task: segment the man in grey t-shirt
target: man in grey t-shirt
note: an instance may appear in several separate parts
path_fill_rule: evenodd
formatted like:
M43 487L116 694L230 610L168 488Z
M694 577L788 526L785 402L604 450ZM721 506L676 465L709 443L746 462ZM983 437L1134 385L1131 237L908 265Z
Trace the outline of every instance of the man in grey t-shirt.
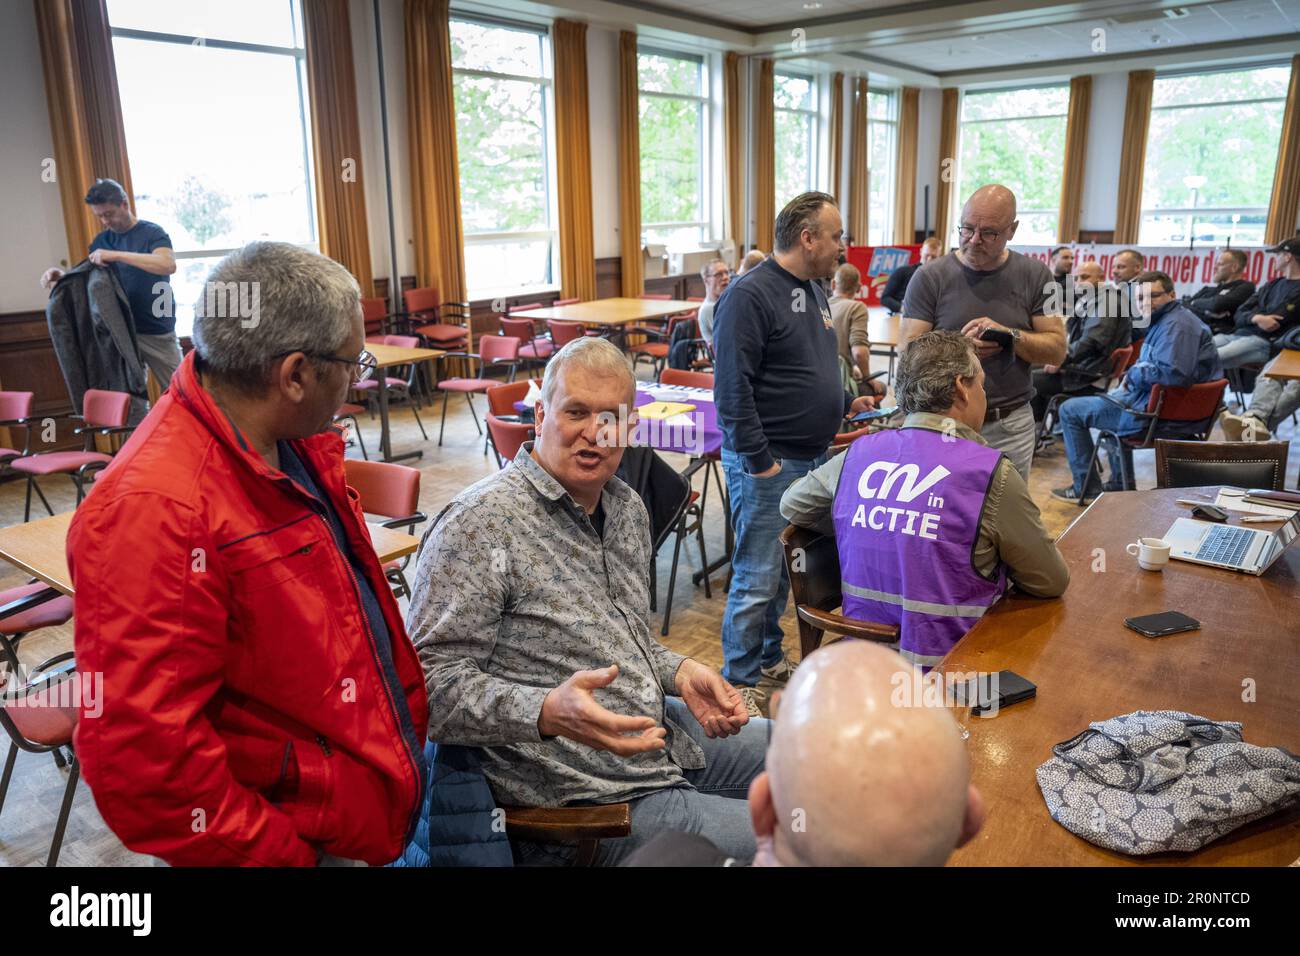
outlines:
M1033 393L1031 365L1060 365L1067 353L1064 317L1047 312L1054 279L1046 264L1006 249L1018 226L1015 195L1002 185L986 185L977 190L964 205L959 226L960 248L918 270L909 283L902 307L901 345L932 329L953 330L972 338L985 370L988 411L981 434L987 442L1007 455L1020 474L1028 481L1036 428L1029 403ZM989 329L1012 335L1011 349L980 337Z

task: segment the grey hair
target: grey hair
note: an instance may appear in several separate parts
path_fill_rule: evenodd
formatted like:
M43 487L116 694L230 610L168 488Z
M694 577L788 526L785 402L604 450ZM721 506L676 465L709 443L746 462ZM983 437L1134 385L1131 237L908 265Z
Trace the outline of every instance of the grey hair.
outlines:
M195 312L192 337L202 369L223 382L252 393L261 389L266 383L274 357L296 351L336 353L348 339L360 307L360 290L354 277L334 260L289 243L261 241L249 244L223 258L209 274Z
M597 374L617 374L627 379L629 409L635 403L636 381L630 365L621 351L605 338L583 336L570 342L551 358L545 368L541 392L543 404L549 407L561 374L567 365L571 364Z
M951 408L956 398L956 383L958 379L973 379L978 376L979 362L974 346L967 337L952 331L929 331L912 340L903 351L899 363L895 388L896 398L903 411L909 414L916 412L942 413Z
M701 268L700 272L701 278L707 280L714 267L718 264L728 265L723 258L713 258L704 264Z

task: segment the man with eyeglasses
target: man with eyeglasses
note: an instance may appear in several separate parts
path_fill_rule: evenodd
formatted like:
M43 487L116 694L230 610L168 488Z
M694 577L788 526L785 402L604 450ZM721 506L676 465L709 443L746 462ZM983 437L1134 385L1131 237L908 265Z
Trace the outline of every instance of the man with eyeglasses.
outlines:
M1104 429L1122 437L1146 431L1147 421L1131 413L1145 411L1154 385L1185 387L1222 378L1223 368L1209 328L1177 299L1171 277L1163 272L1147 271L1134 278L1137 308L1147 330L1137 362L1127 371L1119 386L1106 395L1072 398L1060 405L1060 416L1073 484L1052 491L1053 497L1066 502L1087 504L1103 490L1122 490L1121 466L1129 477L1133 475L1132 450L1124 445L1119 449L1120 458L1111 457L1112 472L1110 482L1103 488L1098 473L1087 479L1095 446L1090 429ZM1176 422L1161 437L1178 438Z
M704 265L701 270L706 295L705 300L698 309L698 325L701 336L711 349L713 345L713 325L714 307L730 282L731 272L725 261L721 259L714 259Z
M902 308L901 347L931 329L956 331L972 339L985 371L988 406L981 434L989 445L1005 453L1027 482L1035 443L1035 424L1029 401L1033 398L1032 365L1060 365L1067 353L1064 319L1048 310L1054 287L1053 274L1043 262L1006 249L1017 228L1015 195L1003 185L986 185L977 190L964 205L959 226L960 248L920 269L909 283Z
M75 644L79 671L103 674L102 714L83 713L74 740L84 773L106 823L129 848L175 865L300 865L391 862L408 842L422 802L427 697L420 665L373 547L356 494L346 487L341 434L330 424L351 383L374 369L364 352L359 290L355 279L335 261L289 244L259 241L222 259L207 279L258 303L255 315L232 314L206 294L195 307L194 344L166 392L77 511L68 534L68 561L76 589Z

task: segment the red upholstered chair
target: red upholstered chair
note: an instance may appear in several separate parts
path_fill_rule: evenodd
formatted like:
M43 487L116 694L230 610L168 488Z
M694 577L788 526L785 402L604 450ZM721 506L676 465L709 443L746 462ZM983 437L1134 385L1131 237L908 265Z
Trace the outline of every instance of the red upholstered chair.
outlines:
M551 307L561 307L571 305L580 304L583 300L579 298L570 298L568 299L560 299L553 302Z
M361 461L350 459L344 463L347 484L357 491L363 512L388 518L382 524L384 528L402 529L413 535L415 525L427 520L427 516L418 510L420 479L420 472L416 469L393 463ZM410 560L410 555L385 563L384 569L397 597L410 596L410 587L403 573Z
M1122 452L1119 456L1123 473L1121 478L1124 489L1135 489L1135 481L1125 464L1131 451L1153 448L1156 438L1169 437L1202 441L1206 440L1224 407L1223 398L1228 385L1227 378L1185 387L1175 387L1158 384L1152 388L1146 412L1130 411L1133 415L1147 421L1146 431L1136 435L1120 436L1113 431L1101 429L1083 485L1084 490L1089 488L1099 467L1099 454L1104 443L1112 443ZM1085 500L1081 495L1079 502L1083 507Z
M419 399L421 392L419 382L419 370L415 364L380 369L369 378L351 384L351 389L354 393L365 396L369 406L369 395L376 394L379 386L378 375L384 375L389 397L389 405L404 404L410 407L423 437L427 442L427 436L418 413ZM414 336L386 335L376 339L377 343L402 348L417 348L421 346L420 340Z
M405 291L402 296L405 308L402 318L403 327L421 336L430 347L446 350L466 349L469 344L470 322L470 304L465 302L440 302L437 287L425 287Z
M689 371L670 368L666 368L659 374L659 380L662 385L673 385L712 390L714 386L714 376L710 373Z
M516 303L512 305L507 305L506 316L516 313L541 309L547 306L541 302L532 302L530 303Z
M4 694L0 701L0 721L11 742L0 783L0 812L12 777L17 754L20 749L32 753L54 753L58 760L58 749L66 747L71 752L72 739L80 712L82 695L60 686L74 677L73 652L65 652L37 665L30 680L25 681L5 673L0 681ZM46 866L56 866L79 774L79 762L73 753Z
M499 417L489 412L485 417L489 435L499 468L504 468L506 464L514 459L523 443L535 438L535 427L533 423L507 420Z
M0 591L0 653L19 680L25 680L25 673L17 653L19 644L28 634L45 627L62 625L72 618L73 600L41 582L34 581L28 584Z
M540 380L534 379L494 385L486 390L488 413L498 417L517 416L518 412L515 407L515 403L524 400L528 392L530 384L535 382L540 386Z
M365 448L357 416L366 411L365 407L352 403L344 402L333 415L333 421L338 422L345 419L351 420L350 436L355 438L364 460L368 460L368 455Z
M581 338L588 334L584 325L580 323L555 320L547 320L547 326L553 348L556 352L561 349L571 341Z
M84 496L86 483L93 480L94 474L111 462L113 456L94 450L94 436L125 435L135 428L126 424L131 400L129 393L90 389L83 394L83 415L68 417L84 423L73 432L84 437L84 450L41 453L12 459L8 464L11 469L27 476L26 504L24 521L30 520L31 495L34 488L50 515L54 513L35 479L37 475L68 474L75 485L78 505Z
M366 341L382 342L384 335L388 334L390 322L396 315L388 312L387 299L376 297L362 298L361 302Z
M454 378L441 381L437 384L444 396L439 441L442 444L448 398L451 391L465 394L477 429L481 435L484 431L478 422L472 399L473 393L484 393L498 383L484 376L488 368L504 366L509 368L509 381L513 382L517 367L520 339L508 336L489 336L479 339L479 353L449 353L447 357L459 357L477 362L479 367L477 378Z
M30 451L32 428L31 407L35 393L23 391L0 391L0 428L23 429L25 434L25 444L22 450L6 447L0 447L0 472L11 459L27 455Z
M537 336L531 319L513 319L502 317L500 321L501 335L520 339L519 358L526 369L534 365L544 365L555 350L549 338L542 336Z
M638 333L647 336L647 341L629 347L628 351L633 355L633 371L642 358L650 359L656 373L660 372L667 362L673 329L681 322L694 319L697 313L692 312L679 315L671 316L666 329L661 330L646 326L639 326L627 329L627 333Z

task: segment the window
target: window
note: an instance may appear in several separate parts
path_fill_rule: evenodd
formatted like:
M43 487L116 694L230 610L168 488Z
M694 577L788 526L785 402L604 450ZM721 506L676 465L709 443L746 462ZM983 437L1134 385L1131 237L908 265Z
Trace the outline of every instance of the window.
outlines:
M869 204L867 245L886 245L892 241L893 227L892 223L897 134L896 94L892 91L876 91L868 89Z
M450 28L467 291L471 299L514 295L556 286L559 272L554 195L553 111L549 46L545 32L526 27L453 19Z
M219 5L176 4L167 0L107 0L137 216L160 224L172 238L179 270L171 277L178 335L188 335L205 276L223 255L255 239L275 239L317 248L317 240L301 15L297 0L228 0Z
M643 242L696 248L710 233L711 182L707 162L710 151L711 129L708 67L704 57L668 51L642 49L638 54L639 122L642 223Z
M982 185L1001 182L1017 196L1019 226L1014 240L1016 244L1042 245L1056 243L1069 91L1067 85L967 93L963 97L961 116L958 200L966 197Z
M817 84L812 76L778 73L774 77L774 118L776 209L780 210L797 195L817 188L818 153Z
M1270 198L1290 72L1287 66L1186 75L1159 76L1155 80L1144 171L1140 243L1146 245L1231 242L1235 245L1262 243Z

